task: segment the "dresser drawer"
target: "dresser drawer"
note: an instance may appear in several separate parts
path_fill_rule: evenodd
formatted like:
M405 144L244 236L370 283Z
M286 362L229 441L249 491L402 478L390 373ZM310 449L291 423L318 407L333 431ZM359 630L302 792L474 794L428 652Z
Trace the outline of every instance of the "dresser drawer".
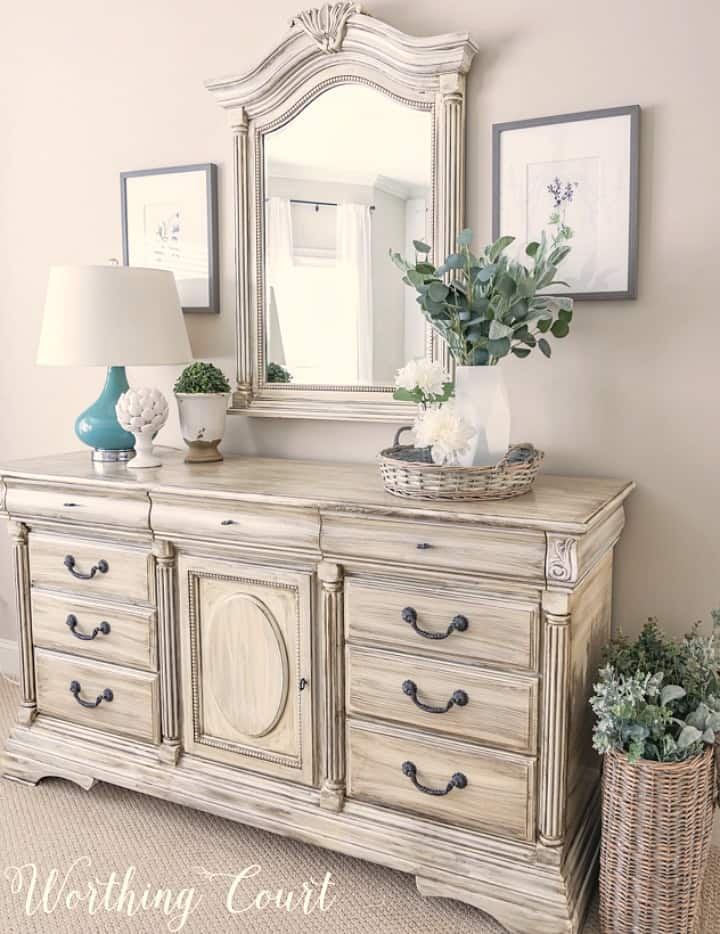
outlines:
M74 488L65 484L57 486L47 483L35 483L10 479L7 482L6 508L10 515L25 518L44 518L71 523L94 524L134 530L149 530L149 500L146 491L130 489L126 492L118 493L105 490L96 492Z
M368 581L350 577L345 583L345 622L347 639L425 655L434 658L450 658L528 670L536 669L539 632L539 607L533 603L479 594L440 583L431 591L420 584L405 580L392 582Z
M121 734L157 744L160 740L159 703L159 687L158 676L36 649L35 656L38 710L42 713L109 732Z
M535 678L497 674L468 666L350 646L347 651L347 708L350 716L373 717L520 752L536 752L537 683Z
M529 842L534 836L535 761L511 754L485 750L449 740L407 733L387 727L350 721L348 725L348 796L418 813L424 817L473 828L490 834ZM427 791L448 792L440 796Z
M45 591L32 590L32 619L33 641L36 646L117 664L153 671L157 670L157 640L155 610L138 607L120 607L83 598Z
M111 598L131 603L154 603L154 579L152 573L153 564L152 557L145 551L79 538L30 533L30 561L31 581L33 586Z
M210 540L226 541L241 545L252 544L273 548L308 549L318 552L320 524L319 516L312 510L227 501L218 501L206 498L189 504L187 497L178 498L161 494L151 494L153 507L152 511L153 531L158 535L170 538L175 536L190 537L201 541Z
M321 548L329 556L358 558L380 563L389 563L404 568L408 566L437 569L454 569L501 578L530 579L544 584L546 544L544 532L530 530L513 530L447 523L438 523L328 514L323 516Z

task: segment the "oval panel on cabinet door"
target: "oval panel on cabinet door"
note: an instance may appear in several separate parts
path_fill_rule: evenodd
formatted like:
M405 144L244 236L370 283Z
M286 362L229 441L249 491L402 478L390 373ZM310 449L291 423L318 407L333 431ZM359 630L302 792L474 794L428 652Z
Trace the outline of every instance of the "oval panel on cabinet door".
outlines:
M270 609L258 598L250 594L236 591L217 602L208 621L203 650L203 684L212 697L216 709L226 721L231 734L239 734L259 739L272 731L281 718L287 704L289 680L289 662L282 632ZM222 696L217 696L213 688L222 688ZM232 691L227 690L228 685L234 686Z

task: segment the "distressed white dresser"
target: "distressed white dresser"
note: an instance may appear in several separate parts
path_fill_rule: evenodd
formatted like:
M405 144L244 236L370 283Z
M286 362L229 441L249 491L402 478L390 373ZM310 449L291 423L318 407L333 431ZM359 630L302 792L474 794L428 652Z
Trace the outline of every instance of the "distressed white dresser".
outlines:
M34 783L46 776L64 776L89 790L97 779L159 796L414 874L421 893L462 899L492 914L513 932L551 934L579 931L592 887L598 842L597 761L591 750L587 699L602 644L610 631L613 550L623 527L623 502L633 485L622 481L541 476L534 492L518 499L484 504L441 504L407 501L384 494L375 466L242 458L190 468L173 452L160 469L133 472L116 464L96 473L85 452L19 463L2 468L2 503L12 531L20 640L22 705L2 758L6 777Z

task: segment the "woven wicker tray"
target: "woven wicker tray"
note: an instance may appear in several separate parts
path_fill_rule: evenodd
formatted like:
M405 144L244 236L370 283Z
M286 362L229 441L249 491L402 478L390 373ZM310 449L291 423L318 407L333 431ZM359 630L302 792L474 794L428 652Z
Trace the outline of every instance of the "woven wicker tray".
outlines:
M410 427L406 426L398 430L392 447L381 450L378 460L386 491L394 495L413 499L461 501L503 499L522 495L531 489L544 455L530 443L514 444L497 465L481 467L440 466L433 463L429 449L400 444L400 435Z

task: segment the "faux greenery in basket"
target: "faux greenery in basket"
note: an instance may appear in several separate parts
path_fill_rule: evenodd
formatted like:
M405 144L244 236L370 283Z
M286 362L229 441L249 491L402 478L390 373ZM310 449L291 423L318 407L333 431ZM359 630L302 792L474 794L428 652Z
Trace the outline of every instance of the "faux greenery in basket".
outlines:
M226 393L231 391L230 384L221 370L212 364L203 362L194 362L185 368L176 382L174 388L175 393L190 393L194 394L205 393Z
M720 609L712 612L713 630L709 637L702 636L699 622L679 641L666 638L655 620L648 621L637 640L631 643L622 633L615 637L606 649L606 665L602 668L590 702L596 717L593 738L594 748L603 755L611 750L626 752L630 761L679 762L700 754L706 746L714 744L720 728Z
M459 366L479 366L492 365L511 352L519 358L527 357L536 346L548 358L552 351L547 335L562 338L568 335L572 316L572 299L541 294L542 290L563 283L556 278L558 268L570 251L570 247L555 240L549 244L544 231L540 240L528 243L524 251L530 261L529 267L504 253L515 240L513 236L502 236L477 255L471 249L473 233L468 227L458 235L457 250L449 255L438 268L429 260L430 246L418 240L413 241L416 252L414 264L390 250L390 257L403 273L403 281L418 291L417 301L426 319L447 342L452 355Z

